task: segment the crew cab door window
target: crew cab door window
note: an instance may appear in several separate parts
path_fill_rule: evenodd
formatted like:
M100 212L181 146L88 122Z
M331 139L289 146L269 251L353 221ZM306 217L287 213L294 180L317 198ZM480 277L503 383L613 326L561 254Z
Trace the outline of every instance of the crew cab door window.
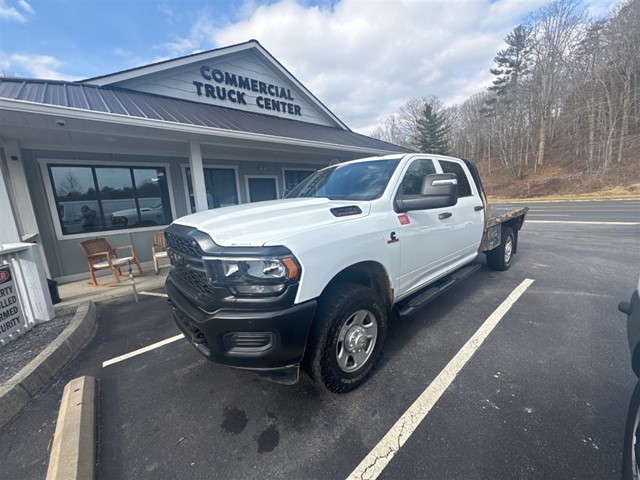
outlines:
M448 161L440 160L439 162L444 173L451 173L456 174L458 181L458 198L472 196L473 194L468 178L461 164L457 163Z
M405 196L418 195L420 194L423 178L429 174L435 174L436 170L433 161L429 159L418 159L411 163L404 176L398 193Z

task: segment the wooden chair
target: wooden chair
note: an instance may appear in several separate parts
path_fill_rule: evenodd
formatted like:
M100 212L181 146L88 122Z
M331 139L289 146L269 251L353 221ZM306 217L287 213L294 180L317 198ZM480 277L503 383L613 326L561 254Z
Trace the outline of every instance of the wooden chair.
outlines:
M158 274L160 266L159 264L161 259L168 259L168 252L166 251L167 247L164 232L160 231L161 232L155 232L154 239L152 246L152 254L154 265L154 269L156 274Z
M90 282L93 286L111 286L119 284L121 279L128 277L120 271L123 267L127 267L129 260L136 265L138 274L142 274L143 270L136 256L133 246L129 245L112 248L105 238L97 238L80 242L80 246L84 253L89 268ZM108 284L99 284L96 279L95 272L103 269L110 269L116 281ZM118 250L129 249L129 256L118 257Z

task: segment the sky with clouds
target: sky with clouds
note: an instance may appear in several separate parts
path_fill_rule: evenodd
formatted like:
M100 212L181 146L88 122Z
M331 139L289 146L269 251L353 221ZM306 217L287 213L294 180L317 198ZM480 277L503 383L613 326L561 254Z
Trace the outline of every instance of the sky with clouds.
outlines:
M107 74L167 59L256 39L320 100L353 130L367 133L411 98L433 95L448 104L462 101L490 84L493 58L498 50L504 47L503 38L531 12L547 4L548 0L238 0L0 0L0 73L19 77L76 80ZM606 15L615 0L583 0L592 16Z

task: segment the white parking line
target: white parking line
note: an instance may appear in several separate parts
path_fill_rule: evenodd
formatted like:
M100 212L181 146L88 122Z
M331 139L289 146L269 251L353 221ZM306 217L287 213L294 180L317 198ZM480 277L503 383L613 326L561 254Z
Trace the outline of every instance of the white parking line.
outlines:
M120 356L114 358L106 361L102 363L102 369L108 366L122 361L136 356L141 354L155 349L168 344L185 338L183 334L180 334L173 337L168 338L164 340L148 346Z
M500 321L513 305L535 280L525 279L487 319L447 365L411 406L349 476L347 480L373 480L377 478L399 450L410 437L469 360Z
M138 294L151 296L162 297L166 298L169 296L165 293L160 293L143 291Z
M640 225L640 222L609 222L587 221L571 221L549 220L527 220L526 223L537 223L560 224L570 224L593 225L625 225L627 226Z

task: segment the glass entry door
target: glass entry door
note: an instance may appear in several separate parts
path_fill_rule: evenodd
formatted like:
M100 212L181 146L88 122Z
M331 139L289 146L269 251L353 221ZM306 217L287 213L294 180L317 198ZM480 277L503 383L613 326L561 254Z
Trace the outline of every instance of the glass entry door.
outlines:
M277 177L247 177L247 182L250 202L256 202L277 199Z

